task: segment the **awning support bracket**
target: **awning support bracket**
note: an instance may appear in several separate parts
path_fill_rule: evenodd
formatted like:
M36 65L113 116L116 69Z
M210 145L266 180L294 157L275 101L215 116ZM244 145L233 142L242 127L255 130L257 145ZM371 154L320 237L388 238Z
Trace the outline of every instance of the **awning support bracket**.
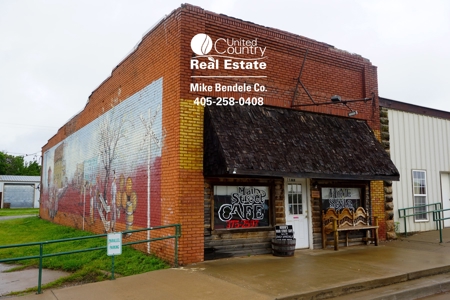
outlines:
M305 53L302 65L300 70L299 75L297 79L297 83L295 89L291 104L291 108L294 107L294 103L297 96L299 83L305 91L308 96L315 106L316 103L311 95L303 83L302 84L301 78L304 67L306 60L308 52L308 48Z

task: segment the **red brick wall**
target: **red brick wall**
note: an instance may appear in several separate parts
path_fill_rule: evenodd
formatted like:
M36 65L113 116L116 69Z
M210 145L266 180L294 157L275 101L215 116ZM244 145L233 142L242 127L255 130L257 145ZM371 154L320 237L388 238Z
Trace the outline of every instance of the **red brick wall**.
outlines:
M181 71L184 75L180 87L182 99L194 99L198 96L233 96L237 98L241 96L263 96L265 104L283 107L291 107L298 76L303 63L305 53L308 49L308 54L303 69L301 80L317 103L329 102L332 95L338 94L344 99L359 99L371 96L373 92L377 96L377 69L368 60L358 55L337 49L332 46L297 35L283 31L254 24L230 17L209 12L197 7L186 5L182 13L183 21L186 25L182 27ZM266 70L190 70L190 59L194 55L190 47L191 38L198 33L206 33L212 38L213 42L219 38L233 38L250 40L257 39L258 46L267 47L265 53L267 66ZM201 93L189 91L189 83L202 82L208 84L219 82L223 84L245 83L250 84L258 83L267 87L267 93L239 93L221 92ZM378 105L378 98L374 101L350 103L348 105L359 113L355 118L367 120L372 129L379 129L379 123L377 111ZM347 116L349 110L343 104L305 107L299 109L337 115ZM231 78L227 79L219 79L190 78L191 75L255 75L268 76L263 79L246 78L242 79ZM313 104L305 92L299 85L295 104ZM251 58L255 56L247 55L242 57ZM204 57L201 61L208 61Z
M160 194L160 213L159 220L161 225L179 223L180 200L181 196L178 189L180 176L178 150L179 152L179 115L180 111L179 102L179 82L180 78L179 63L180 48L179 11L175 11L148 33L133 52L126 57L112 72L110 77L106 79L89 97L89 101L84 110L61 128L42 149L44 153L106 112L159 78L163 78L162 126L165 133L164 146L162 150ZM54 218L53 222L81 228L82 216L69 209L65 211L59 211ZM173 240L152 244L152 249L163 258L173 262ZM104 232L102 222L95 222L91 226L90 222L85 222L85 229L100 233ZM40 215L47 219L51 219L47 210L42 206ZM141 186L146 186L146 179L142 178L137 184ZM117 230L125 230L125 224L118 224ZM136 214L135 221L147 217ZM181 252L180 262L186 261ZM187 243L182 240L180 244L182 246ZM139 223L146 224L145 220ZM152 236L159 235L155 232ZM130 151L136 150L133 147ZM154 196L152 192L152 202ZM79 200L74 198L74 202Z

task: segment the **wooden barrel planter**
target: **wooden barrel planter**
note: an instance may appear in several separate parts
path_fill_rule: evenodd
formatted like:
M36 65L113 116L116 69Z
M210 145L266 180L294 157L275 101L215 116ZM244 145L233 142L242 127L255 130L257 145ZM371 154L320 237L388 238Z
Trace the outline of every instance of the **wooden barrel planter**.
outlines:
M277 239L273 238L272 241L272 254L275 256L283 257L287 257L294 256L296 241L295 239Z

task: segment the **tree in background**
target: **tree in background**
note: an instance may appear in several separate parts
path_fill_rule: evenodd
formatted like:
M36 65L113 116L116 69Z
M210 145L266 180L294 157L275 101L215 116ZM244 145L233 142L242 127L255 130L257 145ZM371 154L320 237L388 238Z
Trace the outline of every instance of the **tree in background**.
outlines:
M17 175L36 176L40 176L41 167L36 160L30 162L26 162L23 156L15 156L7 154L6 152L0 151L0 175Z

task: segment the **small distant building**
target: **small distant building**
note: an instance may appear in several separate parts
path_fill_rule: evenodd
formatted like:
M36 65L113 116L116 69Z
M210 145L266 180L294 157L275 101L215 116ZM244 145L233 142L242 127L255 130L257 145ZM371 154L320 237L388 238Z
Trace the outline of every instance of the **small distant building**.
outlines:
M39 208L39 192L41 177L39 176L27 176L5 175L0 175L0 208Z

